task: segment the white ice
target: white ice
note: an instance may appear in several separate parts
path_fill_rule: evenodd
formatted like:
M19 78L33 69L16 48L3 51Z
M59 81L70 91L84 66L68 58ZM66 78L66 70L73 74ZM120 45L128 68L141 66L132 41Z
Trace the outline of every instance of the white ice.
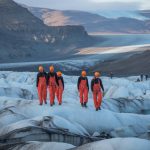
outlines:
M102 110L96 112L93 103L91 90L89 93L89 97L88 108L81 108L79 101L79 97L77 89L77 81L78 77L72 76L64 76L65 85L65 89L63 97L63 102L62 106L59 106L56 99L56 103L54 107L50 107L49 102L49 97L47 98L48 104L42 106L38 105L38 101L36 85L36 73L24 72L0 72L0 125L1 127L0 132L0 136L4 136L16 130L31 126L34 127L39 127L38 122L44 122L41 127L48 128L50 127L55 128L60 128L67 129L71 132L77 134L87 136L92 136L96 132L100 133L105 132L109 134L114 137L122 137L123 139L127 137L136 137L146 139L150 139L149 130L150 132L150 80L141 82L136 82L138 77L134 77L118 78L111 79L107 77L102 77L103 82L105 90L105 94L102 105ZM45 118L49 117L48 121L45 122ZM88 77L89 79L89 84L92 77ZM20 136L25 136L21 134ZM147 150L146 148L142 150Z
M84 149L89 150L149 150L150 148L150 141L141 139L133 138L114 138L114 139L99 141L101 142L96 142L87 144L82 146L78 148L75 148L75 150L86 150Z

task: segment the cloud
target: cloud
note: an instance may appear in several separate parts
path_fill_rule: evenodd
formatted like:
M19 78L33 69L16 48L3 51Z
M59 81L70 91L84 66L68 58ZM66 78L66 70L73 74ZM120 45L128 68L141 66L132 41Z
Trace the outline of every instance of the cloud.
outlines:
M150 4L149 0L73 0L75 1L71 0L15 0L16 2L23 3L30 6L42 7L54 9L69 10L79 10L88 11L105 10L132 10L139 9L150 8Z
M128 10L135 10L140 9L140 3L130 2L131 3L123 2L112 2L108 3L104 2L105 3L99 3L94 7L98 9L99 7L99 10L109 10L107 11L112 10L125 10L123 11Z
M117 10L128 10L143 9L150 9L150 0L89 0L92 2L97 4L98 6L99 4L103 7L100 8L108 10L110 9Z
M145 0L141 5L141 9L150 9L150 1L149 0Z

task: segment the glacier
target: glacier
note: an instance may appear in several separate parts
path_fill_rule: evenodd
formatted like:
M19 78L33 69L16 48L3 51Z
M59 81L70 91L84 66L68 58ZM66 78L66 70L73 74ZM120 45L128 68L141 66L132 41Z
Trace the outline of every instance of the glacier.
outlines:
M68 76L64 75L65 87L62 106L58 106L57 99L54 107L50 107L49 102L49 95L47 98L48 104L46 105L40 106L38 101L36 85L36 72L21 72L1 71L0 76L0 149L5 148L17 149L22 148L22 150L36 147L36 149L46 149L50 146L54 149L68 149L76 147L82 149L78 146L89 143L88 145L94 145L90 142L97 141L98 147L105 147L105 144L113 148L118 146L118 150L124 150L123 147L119 146L120 142L125 143L124 145L129 142L129 149L137 149L137 143L143 146L143 150L148 150L150 146L149 142L150 138L150 80L141 82L136 82L138 76L115 78L111 79L108 77L101 77L105 88L105 93L102 104L102 110L95 112L91 90L89 93L89 97L88 108L81 108L79 101L79 95L77 89L77 76ZM108 140L106 136L102 136L103 133L108 135ZM93 78L89 75L89 81Z

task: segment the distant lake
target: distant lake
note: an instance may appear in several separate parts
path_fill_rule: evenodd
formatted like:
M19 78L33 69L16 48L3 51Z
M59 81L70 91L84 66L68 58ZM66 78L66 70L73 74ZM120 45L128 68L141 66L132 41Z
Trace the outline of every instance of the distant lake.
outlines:
M125 34L121 35L96 35L96 37L104 38L106 40L102 42L96 45L96 46L105 47L109 47L122 46L137 45L150 44L150 34Z

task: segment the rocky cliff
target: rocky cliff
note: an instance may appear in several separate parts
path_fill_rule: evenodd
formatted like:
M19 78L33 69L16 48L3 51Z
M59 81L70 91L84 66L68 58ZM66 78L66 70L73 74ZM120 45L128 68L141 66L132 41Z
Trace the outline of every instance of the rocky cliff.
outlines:
M49 27L44 24L41 20L37 18L33 15L25 8L15 3L14 1L10 0L0 0L0 48L1 52L0 56L1 62L8 62L8 60L13 61L20 61L35 60L40 60L59 57L59 53L61 50L61 57L64 55L68 54L73 53L75 48L89 45L93 43L93 39L90 37L82 26L69 26L53 27Z

